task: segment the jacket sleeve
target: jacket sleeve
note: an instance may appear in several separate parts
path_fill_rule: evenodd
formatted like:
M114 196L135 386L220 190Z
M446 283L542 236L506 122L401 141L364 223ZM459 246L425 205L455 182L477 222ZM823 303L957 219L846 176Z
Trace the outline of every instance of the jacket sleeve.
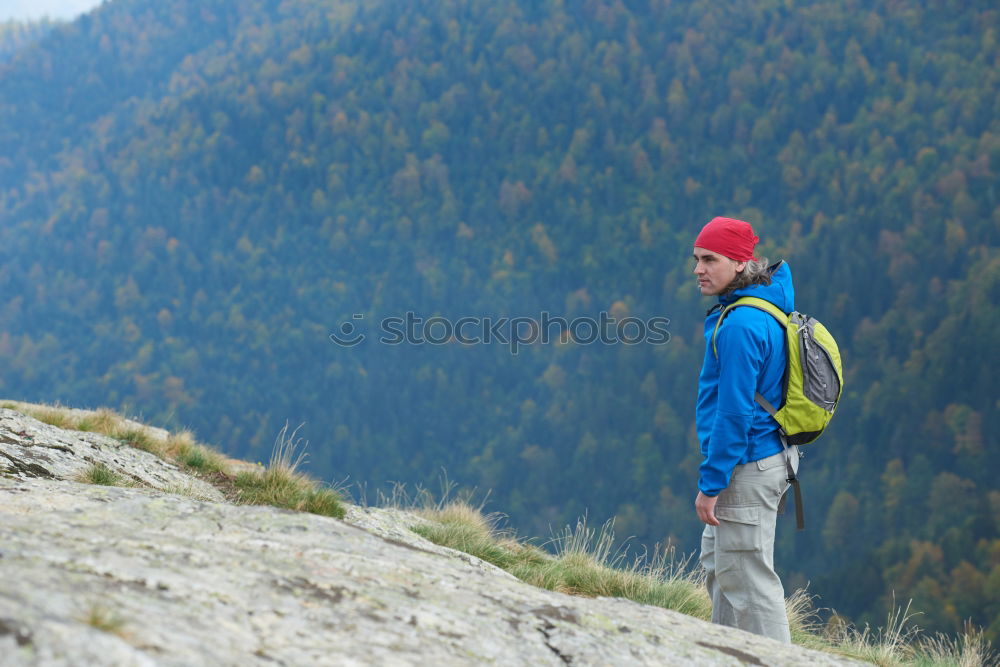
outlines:
M755 412L754 396L766 353L762 330L767 324L757 324L756 312L749 308L739 308L727 316L716 337L720 368L717 406L711 434L708 441L707 454L699 469L699 488L706 496L715 496L728 486L734 468L746 453L749 445L748 439Z

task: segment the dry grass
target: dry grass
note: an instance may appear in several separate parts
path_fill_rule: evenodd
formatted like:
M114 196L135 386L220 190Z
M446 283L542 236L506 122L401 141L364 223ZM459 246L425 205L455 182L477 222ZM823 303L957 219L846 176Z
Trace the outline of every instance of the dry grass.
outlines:
M151 436L147 430L139 427L128 427L122 424L122 426L107 433L106 434L116 438L131 446L161 457L161 441Z
M868 662L883 667L995 667L998 663L997 656L979 628L967 624L963 634L957 637L949 637L939 633L931 637L923 636L919 628L908 621L913 617L908 603L905 608L895 607L888 613L885 626L873 628L867 625L861 630L835 618L828 628L824 638L829 644L829 651Z
M60 428L77 429L77 424L79 420L72 415L68 410L59 407L41 406L37 408L33 408L24 409L25 413L47 424Z
M217 452L196 442L191 432L186 430L170 434L166 440L160 445L163 457L180 462L185 466L203 473L227 472L226 458Z
M705 620L711 619L711 606L701 572L691 570L686 559L675 561L673 552L663 552L628 560L622 550L615 550L611 523L595 531L582 520L572 529L568 527L553 539L554 554L515 538L512 534L496 529L502 515L487 515L466 501L428 503L429 494L421 492L424 507L413 510L432 523L414 527L414 531L437 544L466 552L504 569L524 581L543 588L574 595L620 597L677 611ZM815 597L800 589L785 600L793 643L808 648L837 654L886 667L979 667L996 665L996 656L980 631L969 627L963 636L954 639L938 635L933 638L920 638L918 629L911 625L909 607L890 612L884 627L858 629L835 618L825 625L813 604ZM396 489L391 498L397 507L407 496Z
M968 667L995 666L1000 664L1000 657L993 651L990 643L984 636L983 631L968 623L962 636L954 638L939 634L921 640L917 643L914 662L918 665L951 665L955 667Z
M268 505L343 519L346 512L340 495L336 490L324 487L297 470L305 458L305 445L297 435L298 427L289 434L287 422L276 439L269 465L264 470L246 470L238 473L232 480L237 492L237 500L243 504Z
M606 524L598 532L581 520L574 529L568 528L554 539L555 555L518 539L513 535L497 530L499 515L487 516L466 502L456 501L443 506L422 509L419 513L433 523L413 528L415 532L436 543L470 553L507 571L522 580L545 589L590 597L619 597L678 611L704 619L710 617L710 604L699 574L688 571L685 562L674 562L672 552L663 552L625 562L624 552L613 550L614 538L611 524Z
M627 560L622 550L615 550L611 523L596 531L582 521L553 538L554 555L497 527L503 515L487 515L466 500L446 501L453 487L446 482L441 501L433 502L429 493L419 490L417 503L408 498L401 486L381 503L408 509L430 521L413 530L435 543L470 553L534 585L575 595L621 597L674 610L702 619L710 619L711 608L701 572L690 570L688 560L675 561L672 550ZM268 467L234 472L223 455L197 442L188 430L172 434L165 439L153 437L147 429L126 424L123 417L105 408L80 418L65 408L6 403L2 406L18 410L56 427L101 432L202 474L231 499L246 504L262 504L342 518L345 514L340 494L315 482L297 470L305 458L305 447L295 430L289 433L287 424L278 435ZM835 618L822 625L811 595L800 589L785 600L794 644L870 662L881 667L911 666L928 667L993 667L998 657L980 630L970 626L957 639L939 635L924 638L910 623L909 606L890 612L884 627L859 629ZM84 622L110 633L121 634L123 620L96 604L86 612ZM81 481L98 484L126 485L123 478L99 463L81 474ZM190 494L190 489L177 489L172 492Z
M122 441L137 448L157 453L157 440L146 428L129 423L124 417L108 408L102 408L82 414L74 413L71 409L59 406L8 404L14 409L18 409L40 421L59 428L99 433Z
M873 628L866 624L862 630L836 619L829 625L826 636L832 643L834 652L869 662L882 667L894 667L898 665L911 664L912 645L919 630L909 623L911 616L909 603L905 609L896 607L888 614L885 626Z
M456 502L438 509L425 508L417 513L432 522L415 528L415 532L436 543L466 552L512 573L522 572L526 568L542 564L549 557L542 549L516 540L511 536L499 533L494 529L499 516L485 516L478 510L462 502Z
M83 417L76 418L76 424L73 428L83 431L97 432L117 437L117 432L123 428L123 420L120 416L109 409L102 408L95 411L91 414Z
M127 636L124 628L126 624L123 617L101 603L93 603L85 610L80 615L79 620L84 623L104 632L116 635L123 638Z
M102 433L131 446L153 454L198 475L220 489L227 498L243 504L268 505L343 519L345 512L341 495L334 489L328 488L297 470L305 459L305 446L297 434L298 428L289 433L287 425L279 432L268 467L264 469L244 469L211 448L197 442L189 430L172 433L165 438L155 435L151 429L132 423L113 411L105 408L80 415L60 406L38 406L8 402L4 406L21 411L43 422L61 428ZM119 486L128 485L121 476L102 466L93 466L80 476L81 481Z

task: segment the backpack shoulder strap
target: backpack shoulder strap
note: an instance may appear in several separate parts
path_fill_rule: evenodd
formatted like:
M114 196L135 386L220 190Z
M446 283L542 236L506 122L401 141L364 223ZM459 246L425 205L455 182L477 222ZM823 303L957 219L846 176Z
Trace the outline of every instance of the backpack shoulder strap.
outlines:
M777 306L769 301L755 297L745 296L740 298L729 307L744 305L754 307L769 313L784 327L788 326L789 316Z
M750 306L771 314L782 326L787 328L789 319L788 315L784 313L781 309L769 301L755 297L744 296L739 298L734 302L723 308L718 319L712 335L712 348L716 358L718 358L718 354L716 344L716 338L720 327L726 315L734 308L740 306Z
M754 297L741 297L722 310L712 335L712 344L716 359L718 355L715 341L719 328L726 314L733 308L739 306L750 306L768 313L774 317L784 328L788 328L790 316L782 311L779 307L766 300ZM804 530L804 515L802 495L796 472L791 463L787 441L783 429L779 428L779 435L784 451L787 477L787 481L793 489L796 514L797 530ZM755 392L755 401L763 407L772 417L776 417L777 412L772 404L763 397L759 392ZM784 503L784 496L780 502Z

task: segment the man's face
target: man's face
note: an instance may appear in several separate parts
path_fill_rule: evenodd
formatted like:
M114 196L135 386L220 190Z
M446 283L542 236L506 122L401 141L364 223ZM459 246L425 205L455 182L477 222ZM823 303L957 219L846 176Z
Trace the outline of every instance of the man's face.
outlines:
M693 255L696 261L693 273L697 276L699 290L703 296L716 296L725 291L737 274L745 268L746 262L738 262L715 252L699 247L695 247Z

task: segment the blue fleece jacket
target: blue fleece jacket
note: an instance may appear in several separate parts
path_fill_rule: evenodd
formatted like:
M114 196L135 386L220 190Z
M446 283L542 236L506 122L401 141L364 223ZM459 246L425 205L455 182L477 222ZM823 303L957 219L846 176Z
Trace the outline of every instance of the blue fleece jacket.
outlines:
M746 306L736 308L727 314L716 336L717 359L713 352L711 339L719 316L719 309L712 311L705 320L706 351L700 376L696 413L697 432L704 459L699 470L699 488L704 495L715 496L727 487L735 465L762 459L782 451L777 422L754 400L757 390L775 407L781 405L783 376L786 365L787 346L784 329L771 314ZM781 261L773 273L771 285L757 285L738 289L718 299L724 306L743 296L752 296L767 300L788 313L794 310L794 292L790 267Z

